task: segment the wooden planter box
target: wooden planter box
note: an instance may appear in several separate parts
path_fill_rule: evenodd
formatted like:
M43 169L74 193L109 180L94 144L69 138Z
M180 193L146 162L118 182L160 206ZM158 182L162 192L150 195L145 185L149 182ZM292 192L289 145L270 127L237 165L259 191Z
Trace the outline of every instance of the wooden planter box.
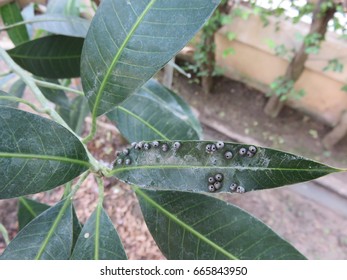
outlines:
M280 28L278 32L275 31L275 23L280 20L277 18L269 18L270 24L264 28L260 19L257 16L253 15L246 21L239 18L234 20L230 25L225 26L219 30L216 35L216 41L217 49L216 54L217 64L224 69L225 76L238 80L243 81L264 92L268 92L270 83L274 81L277 77L283 75L288 65L288 60L275 55L274 51L266 44L266 40L270 39L276 42L276 44L284 44L288 49L297 48L303 43L296 39L296 33L307 34L309 29L308 25L304 23L300 23L295 25L288 21L280 21L278 25ZM305 89L306 95L299 100L292 100L286 101L288 105L302 111L331 126L335 126L341 118L344 110L347 110L347 93L340 89L347 84L347 43L338 39L336 34L329 32L326 37L326 40L322 43L320 51L318 55L310 55L302 75L295 85L295 89ZM343 73L330 72L323 72L322 69L327 65L329 60L337 58L346 65ZM230 47L234 48L236 53L227 57L223 57L223 50ZM235 40L229 41L226 36L227 32L233 32L237 35Z

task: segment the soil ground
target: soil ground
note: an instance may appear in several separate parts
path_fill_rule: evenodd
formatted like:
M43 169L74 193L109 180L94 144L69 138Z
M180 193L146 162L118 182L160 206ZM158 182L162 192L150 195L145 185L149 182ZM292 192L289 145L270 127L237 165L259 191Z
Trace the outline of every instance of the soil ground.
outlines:
M174 84L174 89L182 95L195 109L204 122L213 121L222 124L229 129L256 141L264 145L303 155L325 163L343 167L347 167L347 137L330 151L325 151L321 143L321 137L331 129L296 111L285 108L277 119L268 118L262 111L266 101L264 95L253 89L241 83L223 78L218 78L212 94L206 96L197 84L192 84L185 78L175 75ZM235 204L248 211L263 221L291 243L310 259L347 259L347 218L294 192L290 187L272 190L249 193L242 195L225 195L220 198ZM107 179L104 205L121 237L127 254L130 259L164 259L143 222L141 212L133 192L130 187L113 179ZM126 143L113 126L104 119L100 119L104 122L98 131L97 138L88 146L93 154L99 159L109 163L114 160L114 154L116 150L121 150ZM74 202L78 216L83 224L95 207L97 198L97 186L91 176L78 192ZM17 221L16 216L17 202L15 198L8 200L0 200L0 221L7 229L11 239L17 234ZM52 204L59 200L63 190L59 188L52 191L31 196L45 203ZM227 137L204 125L205 139L220 139L229 140ZM0 254L5 246L4 241L0 235ZM339 177L342 181L346 178L344 174Z

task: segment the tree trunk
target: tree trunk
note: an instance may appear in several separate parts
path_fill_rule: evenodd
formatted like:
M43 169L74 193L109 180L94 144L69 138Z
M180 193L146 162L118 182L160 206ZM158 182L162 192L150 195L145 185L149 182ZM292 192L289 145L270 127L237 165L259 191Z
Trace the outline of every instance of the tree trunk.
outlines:
M200 71L204 73L201 79L201 83L204 93L210 93L212 89L213 85L213 73L216 65L215 58L215 43L214 38L215 32L222 27L221 21L217 21L214 25L214 29L210 30L211 27L207 27L202 29L203 35L202 34L203 42L202 41L203 46L202 51L206 52L206 61L201 66ZM221 14L227 14L231 11L231 6L227 0L223 0L215 12ZM214 14L212 18L215 16Z
M325 0L319 0L314 10L312 22L310 28L309 35L316 33L321 34L321 42L324 38L325 34L327 30L327 26L330 19L332 19L336 10L336 5L326 10L324 14L321 11L321 7ZM284 76L284 82L294 81L294 82L298 80L304 70L305 64L308 58L308 54L304 51L306 47L304 41L301 46L288 66L288 67ZM277 117L284 105L284 101L282 103L277 95L272 95L268 101L263 111L268 115L272 117Z

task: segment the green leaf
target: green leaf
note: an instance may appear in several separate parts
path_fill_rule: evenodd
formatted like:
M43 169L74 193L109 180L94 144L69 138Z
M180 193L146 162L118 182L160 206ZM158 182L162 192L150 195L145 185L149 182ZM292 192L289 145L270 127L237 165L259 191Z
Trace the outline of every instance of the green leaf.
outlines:
M80 234L71 257L71 259L80 260L117 260L123 260L127 259L122 243L110 219L104 209L99 205L89 218L83 228Z
M37 115L6 107L0 107L0 199L22 196L28 194L36 193L48 190L70 181L86 170L90 165L84 146L71 132L57 123Z
M51 33L63 35L67 36L85 38L87 34L90 25L90 21L84 19L77 16L56 14L45 14L41 15L37 15L27 20L31 22L36 29L41 29L47 31Z
M78 0L50 0L47 5L47 13L52 14L56 14L75 15L79 15L79 9L80 1Z
M50 208L50 206L27 198L22 197L20 198L19 199L19 204L18 215L17 213L18 219L19 231L23 229L26 225L34 219L40 214L49 208Z
M87 35L82 54L81 69L82 84L94 117L103 114L111 110L144 84L179 51L183 48L209 17L220 1L212 1L200 0L186 1L182 0L170 1L147 0L141 1L107 0L103 0L100 5L94 17Z
M70 251L72 244L72 238L73 234L72 229L72 211L71 200L63 200L54 206L43 212L24 227L10 243L0 258L3 260L44 259L58 260L61 259L68 259L70 255Z
M58 78L69 78L78 77L80 74L80 59L83 42L83 38L70 37L58 35L54 35L33 40L25 43L8 51L13 60L26 70L36 75L41 77L57 79Z
M215 143L208 141L181 141L178 149L174 149L174 142L162 141L160 147L146 150L142 144L142 149L130 148L128 155L120 154L113 169L111 174L124 182L155 190L175 190L193 192L209 192L209 178L219 174L223 175L220 185L215 186L219 192L231 192L230 186L234 188L233 192L239 192L273 188L310 180L335 172L343 171L295 155L271 149L233 143L224 143L224 147L214 152L206 152L206 146ZM164 144L168 146L168 151L163 151ZM241 156L240 152L245 153ZM254 153L250 152L255 149Z
M0 8L0 13L3 21L5 25L10 25L19 22L24 21L17 3L10 3L6 5L5 5ZM15 45L18 45L23 43L27 41L29 41L29 36L27 31L25 25L21 25L8 30L8 34L10 38Z
M172 91L166 88L151 78L139 91L129 96L121 105L106 115L114 122L115 122L122 135L126 137L129 142L145 140L150 140L161 139L165 140L174 139L180 139L184 140L201 138L202 130L199 122L196 118L187 104L177 95Z
M151 233L162 253L169 259L203 259L207 260L222 259L253 259L306 259L303 255L259 220L237 207L215 198L199 194L174 192L175 191L150 191L137 189L136 193L145 219Z

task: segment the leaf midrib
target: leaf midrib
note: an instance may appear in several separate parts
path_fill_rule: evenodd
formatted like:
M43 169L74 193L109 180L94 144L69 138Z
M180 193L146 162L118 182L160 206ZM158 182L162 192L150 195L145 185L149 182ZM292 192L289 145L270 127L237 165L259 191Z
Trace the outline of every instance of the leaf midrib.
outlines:
M76 159L68 158L59 156L47 155L25 154L21 153L6 153L0 152L0 158L14 158L31 159L35 159L50 160L64 162L81 165L90 168L91 166L91 164L87 161L80 160Z
M290 168L268 167L261 167L239 166L217 166L213 165L209 166L204 166L184 165L144 165L140 166L133 166L118 168L114 169L110 174L111 175L117 174L119 172L131 170L142 169L213 169L228 169L247 170L251 170L255 171L259 170L263 171L267 170L272 171L288 171L311 172L325 172L329 173L342 171L341 170L329 167L325 168Z
M95 117L96 119L98 109L104 89L114 68L119 60L125 48L132 36L135 32L139 25L142 21L147 13L154 4L155 4L156 0L151 0L151 1L137 19L120 47L113 60L109 68L108 69L96 95L96 98L92 114L94 119Z
M140 188L136 187L135 192L148 202L151 205L158 210L172 221L179 225L202 241L214 248L217 251L228 257L230 259L235 260L239 260L239 258L238 258L221 247L217 244L200 233L180 219L165 209L161 206L155 201L145 194Z

